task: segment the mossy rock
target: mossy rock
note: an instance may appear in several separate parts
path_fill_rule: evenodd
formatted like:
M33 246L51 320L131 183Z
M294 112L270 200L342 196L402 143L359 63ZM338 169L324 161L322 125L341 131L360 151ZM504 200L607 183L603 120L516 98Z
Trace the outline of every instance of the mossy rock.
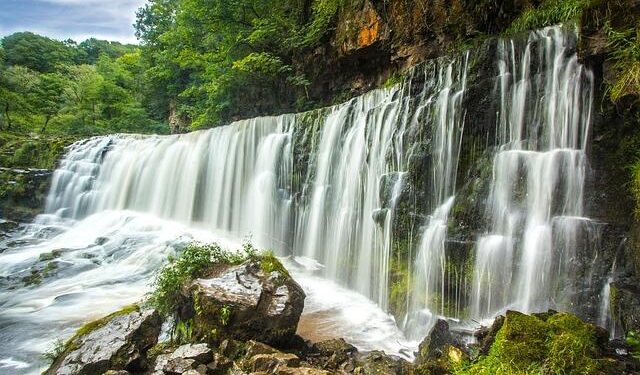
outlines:
M251 259L240 265L215 265L210 272L204 272L204 276L193 281L184 289L181 300L177 306L177 314L181 324L188 326L187 340L203 340L210 343L220 343L223 339L254 340L274 345L285 345L293 339L304 304L305 295L302 289L291 277L285 268L273 254L266 254Z
M614 359L605 357L606 333L589 323L584 322L576 316L568 313L560 313L552 312L545 314L528 315L513 311L508 311L488 355L479 357L473 364L459 367L456 373L461 374L604 374L623 373L624 365Z
M143 310L137 305L131 305L100 319L90 322L79 329L72 338L67 341L49 369L44 372L45 375L100 374L110 369L117 370L126 370L140 373L146 369L145 353L156 344L162 323L161 319L155 310Z

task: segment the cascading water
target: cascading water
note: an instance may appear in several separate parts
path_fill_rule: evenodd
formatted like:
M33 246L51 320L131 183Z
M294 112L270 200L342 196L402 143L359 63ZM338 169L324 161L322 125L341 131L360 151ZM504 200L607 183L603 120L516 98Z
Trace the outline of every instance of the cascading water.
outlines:
M523 49L512 41L501 41L498 50L500 106L498 129L498 151L493 160L493 176L488 203L487 217L490 224L488 233L481 235L477 245L472 297L472 316L477 319L491 318L508 308L527 312L549 308L569 308L560 304L564 297L559 292L558 283L570 277L570 260L576 253L577 233L590 224L582 210L587 159L586 154L590 123L593 79L589 71L578 63L576 53L570 49L575 45L575 35L564 33L558 27L532 33Z
M257 247L272 248L282 257L308 293L304 314L329 320L333 331L362 348L401 353L407 343L388 311L405 316L404 328L412 342L424 336L436 315L481 319L490 318L508 307L527 311L562 306L551 302L564 300L558 286L571 277L571 261L586 227L592 225L582 212L592 86L591 74L577 62L573 49L576 33L556 27L532 33L526 43L499 40L496 59L498 75L480 78L496 81L496 91L483 94L496 100L496 139L477 145L491 154L493 173L487 200L487 227L477 233L472 275L452 274L447 233L457 208L462 145L478 119L467 117L469 83L478 81L474 51L449 59L440 59L413 70L402 85L372 92L335 107L302 114L244 120L228 126L177 136L111 136L94 138L72 145L54 175L44 214L17 236L0 244L7 250L0 254L0 354L0 367L26 373L36 372L30 355L44 351L56 337L67 336L83 321L102 315L145 296L150 278L166 259L191 240L214 241L232 249L249 236ZM24 287L23 276L47 269L41 284ZM461 298L467 284L473 284L470 298ZM406 284L397 283L398 275L406 275ZM413 242L413 223L418 234Z

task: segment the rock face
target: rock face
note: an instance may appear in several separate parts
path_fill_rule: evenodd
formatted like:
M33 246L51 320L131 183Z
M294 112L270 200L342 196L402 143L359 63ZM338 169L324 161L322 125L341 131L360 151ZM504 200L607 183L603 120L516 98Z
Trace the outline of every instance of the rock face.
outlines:
M292 339L296 331L297 325L304 306L305 295L302 289L274 257L268 257L261 260L250 261L242 265L223 268L212 273L211 277L198 279L193 282L184 295L185 302L177 313L182 322L193 319L194 333L195 337L211 342L218 342L228 337L240 340L254 340L270 344L283 344Z
M161 317L153 310L140 310L137 306L113 314L98 321L90 323L79 331L65 346L65 350L44 374L50 375L93 374L101 374L110 369L115 370L122 370L141 371L147 367L145 355L147 350L156 344L161 326Z

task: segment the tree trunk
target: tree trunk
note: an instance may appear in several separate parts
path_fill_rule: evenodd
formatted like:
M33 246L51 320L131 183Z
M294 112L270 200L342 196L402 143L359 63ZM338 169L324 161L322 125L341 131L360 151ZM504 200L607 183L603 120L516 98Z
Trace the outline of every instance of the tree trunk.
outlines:
M7 122L7 129L11 129L12 127L12 123L11 118L9 113L10 111L10 106L8 102L6 103L5 104L5 115Z
M48 116L45 116L45 121L40 131L40 132L42 135L45 131L49 121L50 121L50 116L46 115Z

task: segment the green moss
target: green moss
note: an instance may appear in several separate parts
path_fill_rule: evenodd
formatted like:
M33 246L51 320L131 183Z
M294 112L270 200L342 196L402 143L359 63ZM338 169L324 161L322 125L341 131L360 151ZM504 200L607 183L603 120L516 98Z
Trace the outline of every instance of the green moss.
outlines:
M73 341L78 338L96 330L102 327L116 317L126 315L131 313L140 311L140 307L136 304L132 304L124 307L122 309L108 315L102 318L93 321L86 324L76 331L75 335L69 341Z
M79 139L72 137L33 137L29 135L2 132L0 135L0 165L4 167L13 168L21 168L54 169L58 161L64 153L66 147Z
M290 275L288 271L271 251L267 251L259 257L260 261L261 269L264 273L269 274L275 272L279 275L279 279L283 279L290 278Z
M489 355L481 357L473 363L459 366L454 373L459 374L579 374L598 374L606 370L607 361L603 359L597 343L597 334L595 326L584 322L577 317L567 313L541 314L534 316L508 311L504 324L498 333L490 351Z

